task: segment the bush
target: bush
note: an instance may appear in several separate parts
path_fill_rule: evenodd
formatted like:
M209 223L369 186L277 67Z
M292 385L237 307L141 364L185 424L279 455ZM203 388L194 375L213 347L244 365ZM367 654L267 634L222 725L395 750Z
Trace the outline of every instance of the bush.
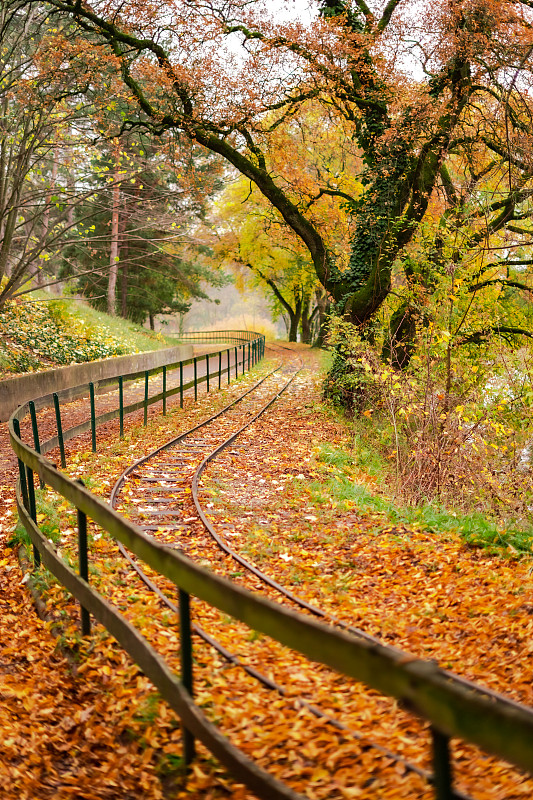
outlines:
M381 359L370 343L363 341L352 325L334 318L330 326L330 343L334 350L333 362L323 383L325 397L351 412L360 442L378 451L383 463L391 464L386 478L404 501L415 505L428 500L441 500L454 507L493 513L510 524L531 525L533 518L532 467L523 457L533 432L531 372L524 354L506 355L504 360L495 357L495 350L457 348L451 353L447 338L430 329L406 371L396 370Z
M338 317L332 317L330 321L328 343L333 346L333 359L323 383L323 393L325 398L349 412L361 414L367 409L381 404L381 388L380 381L381 365L372 346L361 339L354 325Z

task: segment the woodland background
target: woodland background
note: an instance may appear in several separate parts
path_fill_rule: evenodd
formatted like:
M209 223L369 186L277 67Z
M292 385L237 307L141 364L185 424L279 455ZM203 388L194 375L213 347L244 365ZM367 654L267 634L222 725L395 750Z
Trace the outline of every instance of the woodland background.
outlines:
M426 3L325 0L266 9L262 1L135 3L5 0L1 5L0 128L0 315L7 326L16 307L37 289L69 291L100 309L152 327L172 318L176 327L195 301L217 293L260 288L275 319L284 320L289 339L328 344L333 354L324 384L325 395L354 416L358 436L369 442L398 495L414 505L428 499L495 515L505 530L528 530L531 523L531 265L533 7L530 0L442 0ZM225 323L240 328L241 310ZM266 326L264 305L253 324Z

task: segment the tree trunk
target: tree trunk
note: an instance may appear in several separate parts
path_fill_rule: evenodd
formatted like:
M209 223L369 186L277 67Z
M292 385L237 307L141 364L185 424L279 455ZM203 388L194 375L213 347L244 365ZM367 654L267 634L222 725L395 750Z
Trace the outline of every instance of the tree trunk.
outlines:
M299 325L299 316L294 313L290 315L289 338L289 342L297 342L298 329Z
M121 316L125 319L127 319L127 313L128 309L127 304L128 280L128 265L127 261L128 253L128 240L126 236L126 229L128 214L128 206L126 201L124 201L124 206L123 213L120 225L120 240L121 244L120 251L121 258L123 262L121 266L121 285L120 289L121 297Z
M416 339L416 320L420 313L407 302L401 305L391 316L390 325L382 350L382 358L387 361L396 369L406 369L408 366L415 349Z
M327 319L330 309L330 304L328 300L327 293L322 288L316 289L316 300L318 312L318 329L313 344L316 347L323 347L324 345L327 334Z
M154 316L150 311L149 316L149 320L150 328L153 332L155 329L155 320Z
M72 173L72 167L67 164L68 168L67 180L68 200L68 209L66 221L69 232L70 232L75 220L75 205L74 201L75 193L75 184L74 177Z
M312 313L310 313L311 298L310 295L305 295L302 302L301 323L301 339L303 343L310 344L312 336L311 331Z
M45 242L49 232L50 224L50 215L53 192L54 192L57 178L58 163L55 151L52 156L53 160L52 163L51 184L45 198L45 205L42 222L41 233L41 241ZM42 286L44 282L43 269L42 265L36 269L37 286Z
M300 324L302 308L302 302L299 298L295 303L295 309L288 307L287 312L289 316L290 323L289 330L289 342L297 342L298 338L298 329Z
M118 273L119 251L119 232L120 210L119 147L119 140L116 140L115 149L115 164L113 176L112 203L112 214L111 237L109 268L108 286L107 291L107 313L112 316L116 316L116 286Z

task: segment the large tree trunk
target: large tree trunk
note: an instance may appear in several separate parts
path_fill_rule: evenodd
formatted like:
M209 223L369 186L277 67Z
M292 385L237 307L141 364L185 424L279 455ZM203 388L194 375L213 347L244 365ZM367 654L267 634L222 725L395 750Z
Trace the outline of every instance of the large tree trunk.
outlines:
M382 359L389 361L395 369L406 369L415 350L416 338L416 322L419 315L418 310L412 307L410 303L406 301L391 316L389 327L382 349Z

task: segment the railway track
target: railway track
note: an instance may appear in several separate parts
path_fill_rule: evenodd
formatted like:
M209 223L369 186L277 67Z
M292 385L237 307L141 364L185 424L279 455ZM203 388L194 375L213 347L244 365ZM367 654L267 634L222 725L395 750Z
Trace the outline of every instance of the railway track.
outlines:
M295 594L269 576L229 546L210 521L199 497L200 479L209 462L225 449L235 444L238 437L265 413L285 390L290 387L302 366L301 360L294 357L284 361L221 411L149 453L126 468L115 483L110 498L111 505L119 511L127 511L129 517L157 541L195 558L201 553L202 565L227 575L253 591L263 592L272 599L286 603L371 642L379 641L361 630L347 624ZM308 710L314 717L325 721L344 735L362 742L383 758L390 759L431 784L431 774L387 747L372 741L305 697L299 696L295 706ZM240 669L267 689L282 697L288 696L286 688L263 671L248 664L197 623L192 623L193 632L230 664ZM118 548L148 589L157 595L162 604L177 614L180 607L119 542ZM244 570L238 576L227 567L232 560ZM455 798L468 800L467 796L456 791Z

